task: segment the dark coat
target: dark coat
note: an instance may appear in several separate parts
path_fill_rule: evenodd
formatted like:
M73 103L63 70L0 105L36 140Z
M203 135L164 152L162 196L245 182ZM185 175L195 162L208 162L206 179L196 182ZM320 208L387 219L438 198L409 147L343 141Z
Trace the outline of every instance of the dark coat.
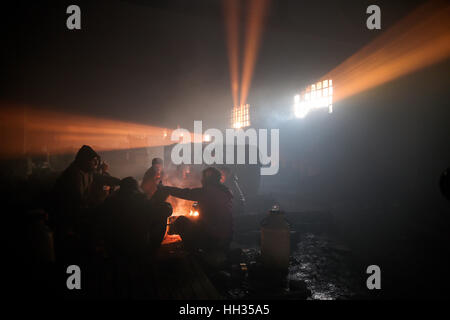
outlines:
M89 195L94 178L94 172L88 170L88 162L94 158L99 156L93 149L88 146L83 146L78 152L75 159L70 165L60 176L57 180L54 188L53 197L53 209L54 213L53 219L54 223L59 231L73 231L80 223L80 213L82 209L88 207Z
M99 155L89 146L83 146L78 152L75 159L65 171L60 175L55 184L53 195L53 213L52 222L59 230L64 232L71 231L76 231L82 223L82 214L85 209L92 207L100 201L96 201L98 191L95 187L101 188L105 185L117 185L120 181L119 179L103 174L96 173L95 171L89 170L89 162L94 158L100 159Z
M146 195L136 190L119 191L104 202L102 208L103 224L105 228L105 238L108 246L114 255L122 257L140 256L146 253L148 249L153 249L159 246L164 236L167 224L167 218L171 215L172 211L170 205L163 202L159 203L155 203L149 200Z

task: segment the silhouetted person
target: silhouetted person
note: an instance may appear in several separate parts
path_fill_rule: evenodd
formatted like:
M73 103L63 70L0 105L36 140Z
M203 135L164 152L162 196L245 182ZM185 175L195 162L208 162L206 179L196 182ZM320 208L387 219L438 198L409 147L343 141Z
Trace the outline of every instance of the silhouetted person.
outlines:
M142 189L149 199L151 198L156 191L158 183L162 180L164 175L163 168L163 160L160 158L154 158L152 161L152 166L145 172L141 186Z
M141 184L141 188L147 196L149 200L153 195L156 192L158 183L161 181L161 176L157 169L156 170L153 166L146 171L146 172L143 180Z
M150 200L139 190L138 183L133 177L128 177L121 180L119 190L105 201L103 208L104 213L104 218L108 226L107 235L107 240L115 256L139 256L147 253L148 248L157 248L163 239L167 223L167 218L173 213L169 204L162 201L157 203Z
M159 158L153 158L152 161L152 167L156 169L161 176L163 175L163 159Z
M110 166L102 160L94 175L94 179L89 192L88 201L88 207L95 207L99 205L105 201L107 197L111 194L114 189L119 183L120 179L111 176L108 171Z
M119 183L119 179L111 177L105 171L99 172L97 171L100 161L100 157L91 147L84 145L79 150L74 160L70 165L60 176L57 180L54 188L53 197L53 206L51 220L51 224L55 230L55 247L57 256L65 255L67 259L75 259L76 256L84 255L88 249L89 241L86 236L90 228L89 213L88 209L98 204L98 201L92 201L96 198L95 191L107 184L112 185Z
M158 186L158 188L175 197L198 202L199 216L193 219L182 216L178 217L174 224L174 229L181 237L186 247L190 249L219 249L228 250L232 237L233 230L232 221L232 195L228 188L221 183L221 175L220 171L212 167L210 167L202 171L202 188L184 189L166 186Z
M239 183L239 180L235 172L233 172L231 168L227 166L224 166L220 169L222 176L221 182L234 194L233 201L233 215L240 215L245 213L245 209L246 201L244 194Z
M167 219L172 213L171 205L162 201L157 202L150 200L139 190L138 183L134 178L128 177L121 180L119 190L106 200L102 208L105 231L106 246L112 257L116 267L115 278L116 295L123 297L141 297L146 284L145 277L146 271L146 263L152 256L163 240L167 224Z

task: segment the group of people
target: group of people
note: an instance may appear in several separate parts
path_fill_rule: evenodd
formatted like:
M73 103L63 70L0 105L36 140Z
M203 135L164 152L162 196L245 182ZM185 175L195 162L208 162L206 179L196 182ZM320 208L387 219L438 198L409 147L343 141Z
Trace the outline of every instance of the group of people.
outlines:
M141 186L133 176L122 179L115 178L108 173L108 166L92 148L85 145L78 152L75 159L57 180L54 190L54 203L50 217L50 224L55 232L55 243L56 259L68 263L82 261L91 251L101 250L118 261L137 259L150 255L160 246L166 232L167 220L172 214L172 206L166 201L169 195L184 199L198 202L199 217L194 220L181 216L176 219L172 227L182 238L184 247L190 250L202 249L227 251L232 237L232 193L221 182L221 173L217 168L209 167L202 171L202 187L192 189L163 186L164 174L162 159L155 158L143 178Z

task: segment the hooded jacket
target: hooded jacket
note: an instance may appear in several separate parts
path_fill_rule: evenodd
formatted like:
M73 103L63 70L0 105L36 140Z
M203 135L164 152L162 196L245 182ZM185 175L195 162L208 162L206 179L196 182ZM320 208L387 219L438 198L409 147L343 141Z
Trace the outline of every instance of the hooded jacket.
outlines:
M70 165L60 176L56 181L54 193L55 201L55 211L56 213L55 222L59 227L63 227L65 229L72 229L77 223L79 213L82 208L88 207L89 194L92 183L94 179L94 171L89 171L89 162L94 158L100 158L99 156L91 147L84 145L78 152L74 160Z

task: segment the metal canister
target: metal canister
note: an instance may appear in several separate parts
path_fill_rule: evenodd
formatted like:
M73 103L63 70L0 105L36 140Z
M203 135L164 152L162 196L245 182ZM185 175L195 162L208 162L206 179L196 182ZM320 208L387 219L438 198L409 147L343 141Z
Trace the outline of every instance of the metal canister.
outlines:
M261 222L261 258L264 265L267 269L287 270L289 265L290 249L290 228L289 224L286 220L284 214L280 209L278 205L274 205L265 219Z

